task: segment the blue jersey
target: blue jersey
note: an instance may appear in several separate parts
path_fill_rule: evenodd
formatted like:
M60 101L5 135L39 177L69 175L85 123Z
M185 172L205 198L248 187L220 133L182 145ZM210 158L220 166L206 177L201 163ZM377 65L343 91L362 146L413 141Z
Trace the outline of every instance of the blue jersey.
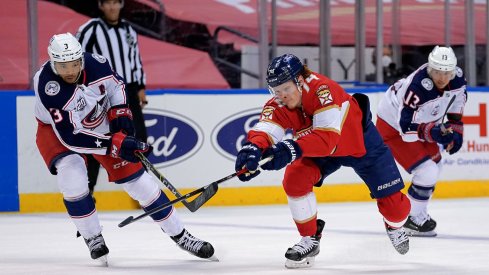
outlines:
M437 123L441 122L446 111L451 114L455 114L462 115L467 98L466 85L466 80L462 70L457 66L455 76L443 90L438 89L433 82L427 71L428 65L424 64L409 76L398 81L388 88L378 107L378 116L394 128L398 130L405 142L414 142L418 140L417 130L420 123L424 123L433 122ZM452 105L448 107L450 100L455 97Z
M51 124L56 135L62 144L72 151L83 153L90 153L103 155L107 154L107 149L110 145L110 138L109 123L107 115L108 110L113 106L126 104L126 98L123 79L114 72L104 56L84 52L84 67L77 83L71 84L66 82L59 76L53 72L49 61L44 64L34 77L34 88L36 97L35 116L41 123Z

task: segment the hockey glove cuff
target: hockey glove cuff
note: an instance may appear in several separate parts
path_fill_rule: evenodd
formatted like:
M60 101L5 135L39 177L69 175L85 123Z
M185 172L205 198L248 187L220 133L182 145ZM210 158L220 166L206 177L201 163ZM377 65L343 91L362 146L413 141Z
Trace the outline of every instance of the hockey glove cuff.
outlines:
M235 171L239 171L246 167L249 171L237 176L242 181L248 181L260 174L260 170L256 171L258 168L258 162L260 161L262 153L260 148L251 142L246 142L238 153L235 164Z
M430 143L437 143L445 145L451 143L454 138L453 132L449 124L441 124L435 125L434 121L429 123L421 123L418 128L418 137L423 140Z
M274 156L272 160L262 166L263 170L279 170L283 168L288 164L298 159L302 156L302 151L299 145L295 141L291 139L287 139L280 142L265 150L263 154L263 158L266 158L270 156Z
M460 150L463 144L463 131L464 133L463 126L463 122L461 121L450 121L449 119L448 124L453 133L454 137L452 142L446 145L444 145L444 149L451 155L454 154Z
M135 154L135 152L140 152L144 153L149 151L153 148L146 143L142 142L131 136L128 136L121 132L116 132L111 138L110 155L114 158L121 158L130 162L136 163L139 162L139 158Z
M126 107L122 107L120 105L111 108L108 113L109 124L109 128L111 133L116 133L122 131L129 136L135 136L135 130L132 119L133 119L131 110Z

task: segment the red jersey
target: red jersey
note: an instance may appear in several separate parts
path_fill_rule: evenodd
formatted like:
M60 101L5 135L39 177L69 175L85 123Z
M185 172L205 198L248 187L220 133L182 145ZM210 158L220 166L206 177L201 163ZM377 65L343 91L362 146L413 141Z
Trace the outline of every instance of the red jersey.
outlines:
M362 121L362 112L356 100L351 96L336 82L320 74L312 73L305 81L302 91L302 106L294 109L289 109L274 98L269 100L263 108L259 122L248 132L248 140L263 149L282 140L285 134L286 129L291 129L296 140L302 150L304 157L350 156L359 157L365 155L366 151L364 144Z

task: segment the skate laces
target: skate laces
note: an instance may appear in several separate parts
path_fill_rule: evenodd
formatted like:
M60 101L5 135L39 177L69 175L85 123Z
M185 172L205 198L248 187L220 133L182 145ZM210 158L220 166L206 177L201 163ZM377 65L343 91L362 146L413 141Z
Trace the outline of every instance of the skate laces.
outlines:
M88 239L85 239L85 241L90 251L92 251L99 248L103 245L105 245L104 239L103 238L101 234L100 234Z
M389 238L390 238L393 245L397 247L398 246L407 241L408 241L408 236L403 228L401 226L401 228L394 229L396 228L388 228L387 233L388 231Z
M204 245L204 241L201 240L195 237L185 230L183 236L176 241L177 244L185 249L189 251L198 252L203 245Z
M419 215L415 216L410 216L412 222L419 226L421 226L427 221L431 219L430 215L425 212L421 212Z
M298 252L302 255L306 254L316 247L318 244L319 246L319 241L314 238L315 237L306 236L304 238L303 236L299 243L295 244L292 248L294 250Z

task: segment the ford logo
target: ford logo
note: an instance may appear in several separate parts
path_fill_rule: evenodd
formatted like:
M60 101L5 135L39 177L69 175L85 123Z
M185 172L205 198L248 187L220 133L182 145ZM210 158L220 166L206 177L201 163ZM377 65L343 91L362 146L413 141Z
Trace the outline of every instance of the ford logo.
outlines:
M156 167L167 167L183 161L196 153L203 146L203 132L197 124L188 118L180 114L168 111L157 109L145 108L144 111L145 124L148 132L148 143L153 146L153 150L148 158Z
M231 116L220 122L213 130L211 134L211 141L213 146L219 154L223 155L226 159L234 160L238 152L241 148L246 139L248 131L258 122L261 114L261 108L256 108L244 111Z

